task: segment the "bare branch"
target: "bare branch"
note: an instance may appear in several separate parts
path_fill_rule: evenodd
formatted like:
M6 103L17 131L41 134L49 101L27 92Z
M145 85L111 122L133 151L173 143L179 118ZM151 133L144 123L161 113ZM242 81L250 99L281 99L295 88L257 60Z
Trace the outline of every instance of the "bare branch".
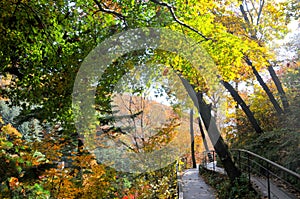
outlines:
M99 9L99 11L103 12L117 16L117 17L125 22L125 19L126 17L120 13L117 12L113 10L107 8L103 8L107 6L104 5L104 7L98 0L94 0L94 1L98 7Z
M259 23L262 12L262 10L264 6L265 1L264 0L260 0L260 6L257 19L257 24L256 25L260 24Z
M252 25L253 23L253 18L251 13L247 2L245 2L246 8L248 13L251 20ZM252 0L251 1L252 5L254 10L257 12L253 4Z
M195 28L190 26L178 19L174 11L173 6L167 3L156 0L149 0L154 3L162 6L167 7L171 14L174 20L179 24L187 28L196 33L206 40L206 41L211 40L213 39L207 37L200 32L196 29Z
M250 30L251 38L257 40L257 35L256 37L255 31L251 30L251 23L245 10L243 4L240 5L240 10L244 19ZM244 27L245 30L248 30L246 29L248 28Z
M244 19L248 26L251 24L247 14L245 10L243 5L241 3L240 8L240 10Z
M258 15L257 8L256 10L255 5L253 1L254 0L250 0L252 7L256 14L257 15ZM247 2L246 5L248 6Z

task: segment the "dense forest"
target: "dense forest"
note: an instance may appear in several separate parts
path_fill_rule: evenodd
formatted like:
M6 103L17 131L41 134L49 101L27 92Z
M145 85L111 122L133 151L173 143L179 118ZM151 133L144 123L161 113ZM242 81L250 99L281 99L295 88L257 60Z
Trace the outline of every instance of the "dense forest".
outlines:
M230 149L243 148L261 155L295 172L300 173L300 50L299 32L300 4L298 0L225 0L184 0L106 0L0 0L0 198L175 198L177 193L176 171L183 165L181 160L190 160L190 143L194 141L197 158L208 145L215 150L232 183L241 174L230 153ZM190 128L195 130L194 138L190 137ZM192 109L195 117L191 118Z

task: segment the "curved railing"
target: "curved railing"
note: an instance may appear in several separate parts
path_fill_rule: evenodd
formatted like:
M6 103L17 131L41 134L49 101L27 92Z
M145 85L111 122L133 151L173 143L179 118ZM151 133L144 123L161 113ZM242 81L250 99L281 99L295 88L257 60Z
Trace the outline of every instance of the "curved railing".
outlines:
M266 178L267 180L268 195L270 199L271 186L270 188L270 179L274 180L279 181L283 184L288 186L297 191L300 192L300 174L290 170L274 162L256 154L250 151L249 151L242 149L233 149L235 150L231 150L237 164L240 169L248 174L249 181L250 183L251 178L250 174L254 174L258 176L262 176Z

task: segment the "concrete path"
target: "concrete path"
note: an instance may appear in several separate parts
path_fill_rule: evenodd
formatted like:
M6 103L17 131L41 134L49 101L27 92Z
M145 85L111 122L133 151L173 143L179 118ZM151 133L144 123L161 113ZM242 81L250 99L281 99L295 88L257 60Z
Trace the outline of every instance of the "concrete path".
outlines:
M270 182L270 187L271 187L270 191L271 199L295 199L299 198L300 194L294 194L277 186L276 184L271 181ZM268 198L268 194L267 181L266 179L259 177L258 177L251 175L250 179L254 189L263 196L261 197L264 198ZM226 174L226 173L223 168L220 168L216 166L216 162L212 162L205 165L204 165L207 169L215 171L222 174Z
M199 174L199 170L195 168L196 169L189 169L185 171L182 177L182 185L183 195L183 199L216 199L213 189L205 183L203 179Z

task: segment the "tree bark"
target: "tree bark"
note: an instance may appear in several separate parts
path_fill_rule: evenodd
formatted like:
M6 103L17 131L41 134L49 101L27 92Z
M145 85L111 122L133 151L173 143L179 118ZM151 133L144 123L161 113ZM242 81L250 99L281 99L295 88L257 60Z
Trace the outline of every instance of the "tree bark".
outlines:
M196 94L199 107L199 111L201 116L203 120L204 125L213 144L214 144L214 148L216 152L220 158L222 164L229 177L232 182L236 179L240 177L241 173L239 169L236 166L226 144L223 139L219 132L215 121L211 116L211 106L209 105L204 101L202 93L198 93Z
M207 151L207 155L208 157L210 162L213 162L213 158L210 152L207 141L203 127L203 125L202 125L200 117L197 118L201 134L201 135L205 149L206 153Z
M253 113L249 108L244 101L233 87L232 85L231 85L227 82L223 80L221 80L221 82L224 86L230 93L231 95L234 99L241 107L244 112L247 116L255 131L259 134L263 133L263 131L255 118Z
M241 172L240 171L236 166L230 153L227 146L224 141L219 132L214 119L211 115L211 105L207 104L206 103L203 98L203 94L199 92L197 94L191 84L185 79L179 76L180 77L182 82L185 87L198 110L203 121L205 127L212 142L214 146L214 148L222 163L226 172L227 172L228 176L232 182L241 176Z
M237 132L240 132L240 124L239 126L240 122L239 107L240 107L238 103L237 103L235 107L235 111L236 123L236 128ZM239 91L238 82L235 82L235 89L238 94Z
M269 73L279 93L282 103L284 110L284 112L288 112L289 106L289 104L284 90L283 89L281 82L278 77L275 71L274 72L274 68L270 65L269 64L268 69Z
M276 111L279 115L283 113L284 113L283 109L282 109L272 93L261 77L256 69L253 65L251 61L246 57L246 61L248 65L252 67L253 72L257 79L260 84L268 96L272 104ZM285 112L288 109L288 102L285 94L283 90L280 82L275 72L272 67L273 66L269 66L268 69L271 76L276 86L281 98ZM240 8L240 10L246 23L247 23L250 31L251 38L256 41L258 41L256 30L251 29L251 23L246 12L245 11L243 6L241 3ZM257 22L256 26L257 25L259 24L259 20L264 6L264 2L260 5ZM248 29L244 27L245 31Z
M190 112L190 128L191 144L191 150L192 164L193 168L196 168L197 167L196 164L195 152L194 143L194 136L193 121L193 109L191 109Z
M279 115L283 113L283 111L279 104L272 93L269 88L264 81L256 69L253 65L251 61L246 57L245 60L248 65L251 66L253 72L257 79L259 83L262 87L268 96L270 100L270 101L272 104L276 111Z

